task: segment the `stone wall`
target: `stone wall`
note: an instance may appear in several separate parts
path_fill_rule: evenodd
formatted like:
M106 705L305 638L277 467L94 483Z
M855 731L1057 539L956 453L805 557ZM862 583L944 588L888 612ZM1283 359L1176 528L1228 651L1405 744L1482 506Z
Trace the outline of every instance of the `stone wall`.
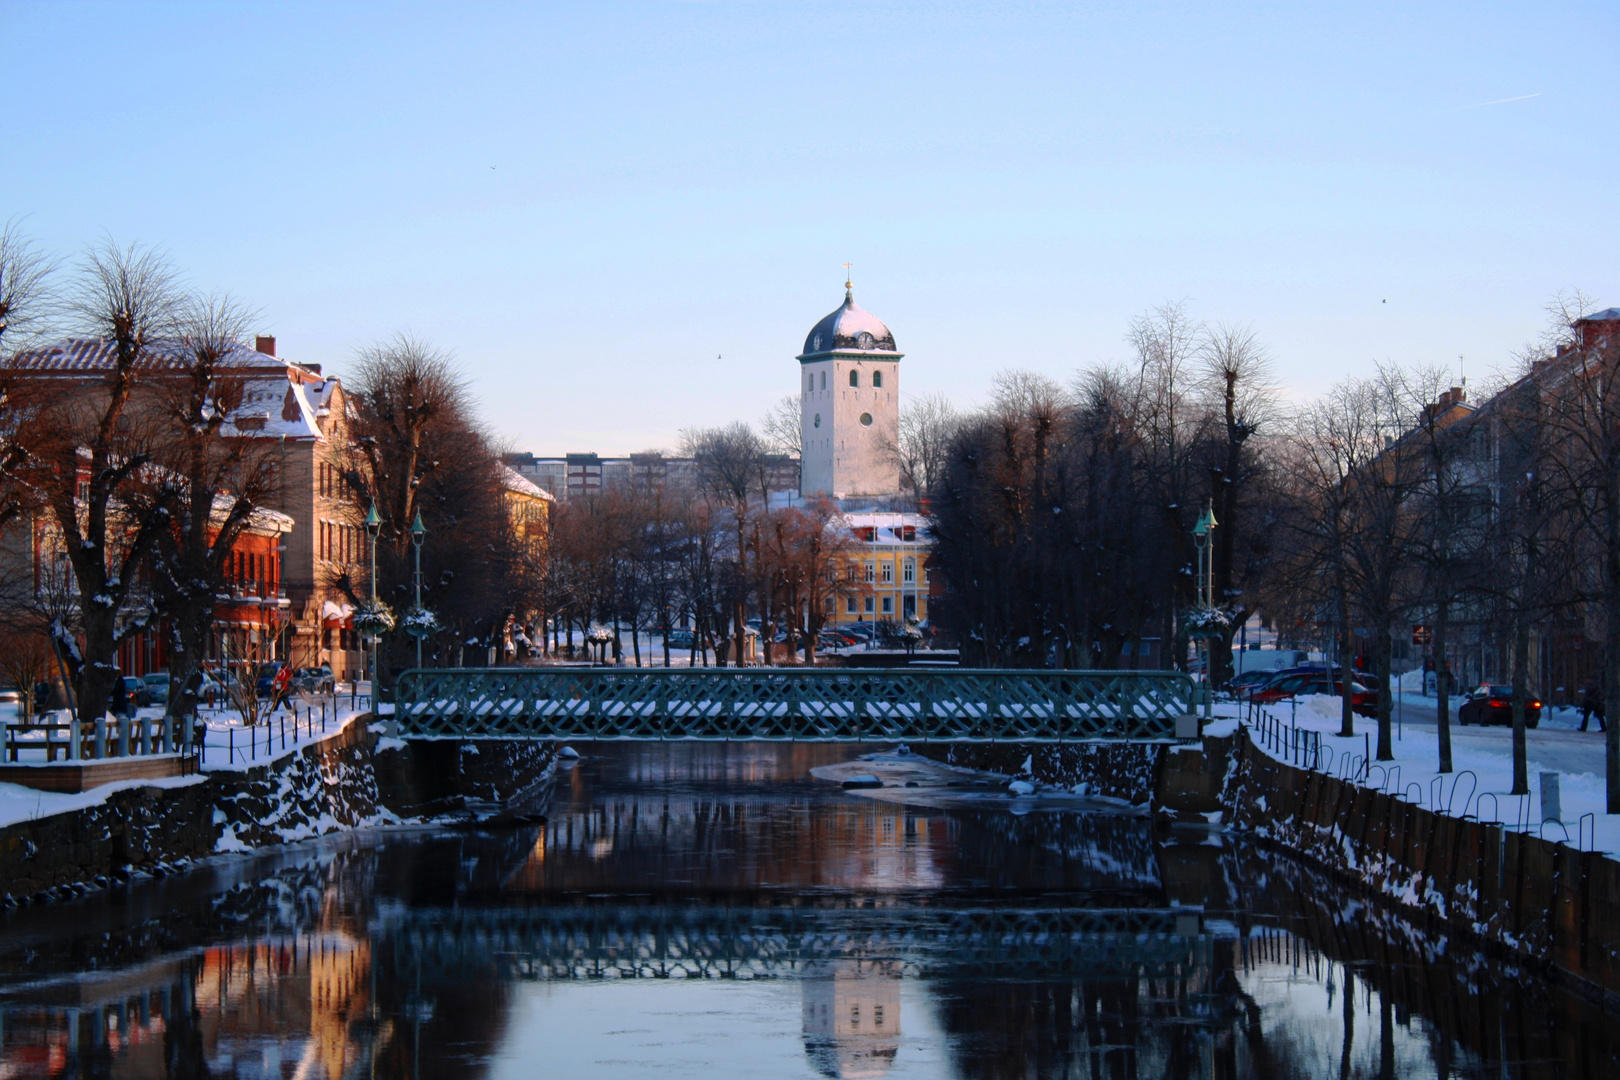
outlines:
M1033 780L1036 784L1053 785L1143 806L1152 804L1161 768L1164 746L1099 742L1063 744L969 743L911 744L911 751L951 765Z
M239 772L210 772L178 786L139 786L112 792L102 804L0 828L0 901L9 906L89 891L138 874L161 875L181 870L206 857L302 840L336 831L399 822L405 817L498 805L541 789L551 777L555 754L550 744L487 741L475 747L440 742L421 752L396 740L380 739L358 718L342 731L280 759ZM418 789L400 781L401 775L417 777ZM436 793L424 799L420 784Z
M1594 996L1620 1004L1620 862L1491 824L1439 814L1378 791L1278 761L1259 751L1243 730L1231 740L1205 740L1212 773L1224 772L1223 799L1230 809L1233 825L1414 916L1443 923L1449 930L1551 968Z

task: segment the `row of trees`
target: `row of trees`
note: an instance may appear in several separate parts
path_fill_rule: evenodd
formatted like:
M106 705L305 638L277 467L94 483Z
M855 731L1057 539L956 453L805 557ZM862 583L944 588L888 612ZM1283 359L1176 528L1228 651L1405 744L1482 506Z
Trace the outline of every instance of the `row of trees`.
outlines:
M0 233L0 540L7 549L0 599L9 675L26 691L49 659L64 666L82 718L100 716L118 677L117 649L132 635L160 625L169 640L172 715L195 708L191 677L207 655L218 599L225 594L232 550L265 510L291 504L279 441L234 425L250 385L230 359L243 350L255 312L227 296L190 292L161 253L136 245L98 244L67 270L10 225ZM426 552L427 589L450 632L490 634L539 579L505 526L500 464L472 418L466 389L447 356L400 337L361 353L348 386L348 406L335 422L340 436L339 466L356 520L374 502L380 515L378 586L387 600L410 596L409 527L419 512L436 539ZM97 341L98 360L81 370L63 370L37 348L66 337ZM345 578L326 583L360 603L370 584Z
M696 650L702 664L712 649L717 664L736 662L743 654L748 620L758 620L766 662L771 660L770 643L778 631L785 633L790 655L803 648L807 662L814 662L815 642L832 605L868 589L851 571L855 540L829 501L771 507L768 482L779 449L744 423L721 428L691 430L684 434L682 452L695 460L696 484L623 486L572 499L557 508L553 523L545 602L556 632L602 625L631 631L634 663L642 665L640 631L686 625L696 627ZM667 635L661 656L650 660L670 665Z
M936 558L953 591L941 611L963 641L964 661L992 665L1108 667L1120 665L1126 644L1158 637L1178 664L1187 658L1189 633L1213 628L1210 675L1219 684L1229 672L1233 632L1258 610L1286 633L1369 658L1381 687L1390 687L1395 637L1410 624L1429 626L1441 669L1458 626L1492 639L1515 689L1515 787L1526 792L1523 703L1533 690L1532 637L1553 624L1576 627L1602 648L1607 714L1620 717L1620 381L1614 340L1576 342L1571 328L1592 306L1579 296L1555 303L1551 333L1521 356L1522 366L1477 409L1466 407L1443 368L1383 365L1371 377L1347 379L1304 407L1286 409L1256 338L1243 328L1195 323L1182 305L1166 305L1134 321L1132 363L1083 370L1068 387L1026 372L1001 375L990 407L964 416L933 400L902 420L899 459L934 516ZM1197 593L1194 523L1209 508L1216 519L1212 557L1216 611L1205 611ZM1452 768L1446 678L1440 678L1440 769ZM1610 811L1620 812L1620 741L1609 729ZM1378 707L1379 758L1392 757L1390 693Z

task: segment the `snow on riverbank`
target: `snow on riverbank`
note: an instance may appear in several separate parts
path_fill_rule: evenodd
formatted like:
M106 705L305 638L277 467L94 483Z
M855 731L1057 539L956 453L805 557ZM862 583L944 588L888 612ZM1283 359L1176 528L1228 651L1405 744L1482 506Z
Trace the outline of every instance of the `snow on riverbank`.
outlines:
M1296 706L1271 706L1265 711L1282 733L1281 739L1268 738L1265 725L1250 724L1254 745L1277 760L1293 763L1303 760L1290 750L1289 728L1318 733L1323 749L1320 768L1338 777L1360 775L1361 782L1430 809L1504 824L1509 828L1588 849L1620 853L1620 815L1605 814L1604 734L1576 731L1574 710L1553 710L1540 728L1526 732L1530 796L1512 795L1511 728L1451 725L1454 772L1438 774L1438 734L1433 722L1405 724L1393 744L1393 761L1376 761L1378 726L1372 718L1355 717L1353 738L1339 738L1340 698L1320 694L1298 698ZM1558 773L1561 793L1561 821L1542 822L1541 774ZM1217 719L1204 730L1213 737L1233 734L1247 711L1239 705L1217 706Z

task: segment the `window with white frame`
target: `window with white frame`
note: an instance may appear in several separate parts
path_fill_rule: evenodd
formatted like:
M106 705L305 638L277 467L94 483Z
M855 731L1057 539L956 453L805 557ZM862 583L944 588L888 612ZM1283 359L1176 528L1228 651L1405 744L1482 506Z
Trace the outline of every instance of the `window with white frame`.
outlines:
M889 596L882 597L882 613L887 614L892 614L894 609L893 606L893 597Z
M865 581L871 583L875 581L875 577L876 565L874 561L866 561L864 566L865 574Z
M908 584L915 583L915 564L913 560L908 559L904 561L902 569L902 582Z
M893 563L886 561L881 565L881 581L886 584L891 584L893 581Z

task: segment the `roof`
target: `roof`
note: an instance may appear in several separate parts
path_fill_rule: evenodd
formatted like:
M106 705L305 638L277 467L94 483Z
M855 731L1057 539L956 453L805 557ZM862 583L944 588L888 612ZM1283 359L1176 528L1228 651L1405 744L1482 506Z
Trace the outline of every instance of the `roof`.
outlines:
M1612 307L1601 311L1592 313L1575 321L1578 323L1609 321L1620 321L1620 307Z
M801 360L836 353L855 353L882 358L900 359L899 353L891 332L883 322L860 307L853 301L852 290L847 289L844 304L817 322L806 338Z
M555 501L553 495L533 483L521 474L508 466L502 465L502 476L505 489L510 492L548 501Z
M7 366L12 369L23 369L50 374L85 374L112 370L116 356L114 343L108 339L71 338L45 346L17 353ZM239 344L226 354L219 366L220 374L236 377L258 375L287 377L288 362ZM138 359L137 370L181 372L191 363L185 340L156 341L145 347Z

